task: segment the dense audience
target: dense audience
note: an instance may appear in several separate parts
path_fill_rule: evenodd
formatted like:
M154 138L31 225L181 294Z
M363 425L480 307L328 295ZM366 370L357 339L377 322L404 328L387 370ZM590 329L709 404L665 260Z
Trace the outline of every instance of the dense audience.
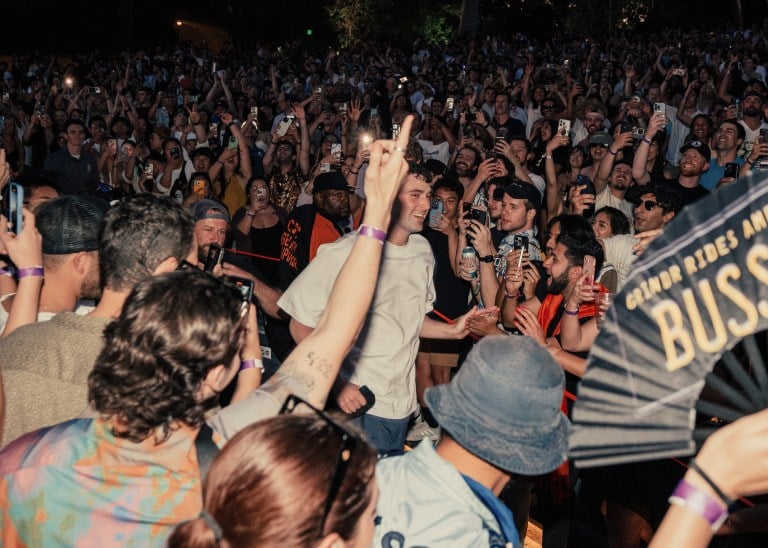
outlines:
M530 514L544 526L544 546L580 545L585 521L598 516L599 545L642 546L659 526L675 483L707 496L712 509L751 489L730 482L725 500L717 487L728 480L707 451L698 461L717 477L665 465L581 473L565 459L568 404L559 411L563 389L575 395L611 295L621 290L636 258L687 206L750 173L768 169L768 34L759 28L601 37L558 34L546 41L517 36L477 38L434 47L417 40L408 50L374 44L315 52L299 43L242 47L228 43L218 52L187 42L175 48L56 56L37 54L0 62L2 101L0 184L20 183L25 198L24 227L17 235L0 226L5 276L0 277L1 363L5 385L0 536L8 546L43 540L68 544L90 541L157 543L176 545L411 545L521 545ZM129 510L142 517L101 521L88 493L103 487L78 475L90 465L104 474L127 467L106 489L104 509L122 488L145 500ZM662 472L669 481L617 494L608 483ZM37 496L60 485L62 468L73 472L68 497L43 504ZM674 521L691 519L675 508L660 530L658 545L675 536ZM292 403L313 417L273 416L292 392L281 413ZM55 511L77 524L65 535L49 518ZM148 504L171 493L178 499L159 510ZM91 462L88 455L107 446L116 454ZM223 447L208 471L204 455ZM706 543L694 520L688 531ZM727 430L708 445L722 448ZM235 286L249 291L242 307ZM411 454L392 454L423 441ZM168 480L167 493L149 483ZM296 508L296 496L314 502ZM731 436L746 436L743 422ZM461 519L444 528L448 514Z

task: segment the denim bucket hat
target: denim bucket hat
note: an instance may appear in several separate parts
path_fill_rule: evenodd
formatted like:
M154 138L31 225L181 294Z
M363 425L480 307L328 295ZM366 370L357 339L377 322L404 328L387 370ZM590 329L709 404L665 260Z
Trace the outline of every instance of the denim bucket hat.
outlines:
M506 471L526 475L541 475L556 469L566 458L570 423L560 409L564 387L564 373L546 350L529 337L515 336L489 336L482 339L473 349L452 382L427 389L425 397L428 406L442 428L459 444L473 454Z

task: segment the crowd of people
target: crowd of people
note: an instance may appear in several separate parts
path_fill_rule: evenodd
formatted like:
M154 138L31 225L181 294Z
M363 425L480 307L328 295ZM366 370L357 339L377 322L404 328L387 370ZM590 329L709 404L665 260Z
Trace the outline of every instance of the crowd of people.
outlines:
M768 425L765 413L739 421L712 436L688 470L669 462L581 471L567 461L568 411L562 393L576 394L611 297L624 287L635 260L678 214L718 188L768 168L768 31L758 28L611 36L603 39L558 34L545 41L516 36L478 38L435 47L418 41L408 49L372 45L316 51L297 43L212 50L197 44L102 54L17 56L1 63L0 185L24 196L23 226L0 226L0 296L2 396L0 471L0 537L4 546L91 543L187 546L519 546L531 516L543 524L543 546L705 546L714 532L735 532L723 524L737 496L764 491L765 469L717 457L728 448L765 461L765 448L749 441Z

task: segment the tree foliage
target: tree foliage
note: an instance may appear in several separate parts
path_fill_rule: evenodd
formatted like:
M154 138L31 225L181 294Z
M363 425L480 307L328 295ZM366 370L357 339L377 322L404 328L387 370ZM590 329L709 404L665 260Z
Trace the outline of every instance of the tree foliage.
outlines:
M395 0L329 0L326 11L341 43L347 45L362 41L377 41L405 45L418 38L432 44L445 44L454 38L475 35L508 35L519 32L532 36L545 37L559 31L568 31L595 36L600 36L628 30L652 30L664 27L685 28L718 27L738 21L743 7L745 21L761 21L766 14L766 0L652 0L421 0L403 10L395 10Z
M363 41L379 38L384 38L391 33L393 16L393 0L332 0L326 9L332 24L336 30L339 43L343 46L348 46Z

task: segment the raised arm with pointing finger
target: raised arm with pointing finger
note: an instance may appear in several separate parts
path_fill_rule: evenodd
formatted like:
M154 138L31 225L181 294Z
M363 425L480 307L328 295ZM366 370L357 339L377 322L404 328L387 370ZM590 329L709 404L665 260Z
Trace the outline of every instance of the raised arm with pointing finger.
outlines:
M369 232L362 231L352 247L350 254L340 271L331 291L325 310L316 327L300 342L283 363L275 377L291 377L300 384L309 403L322 408L338 373L342 361L355 339L370 305L377 282L383 244L379 239L369 236ZM413 116L408 116L403 124L403 129L397 141L376 141L371 146L370 162L365 177L366 207L362 225L378 231L386 231L389 226L393 201L397 195L400 183L408 168L403 153L407 145L410 128L413 122Z

